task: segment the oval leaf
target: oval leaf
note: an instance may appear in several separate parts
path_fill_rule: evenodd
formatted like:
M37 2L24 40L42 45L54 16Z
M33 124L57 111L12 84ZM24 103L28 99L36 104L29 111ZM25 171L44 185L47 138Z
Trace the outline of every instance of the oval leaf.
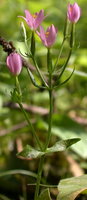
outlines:
M63 180L61 180L58 186L58 189L59 193L57 199L58 200L73 200L81 193L85 190L87 189L87 175L82 175L84 176L70 178Z

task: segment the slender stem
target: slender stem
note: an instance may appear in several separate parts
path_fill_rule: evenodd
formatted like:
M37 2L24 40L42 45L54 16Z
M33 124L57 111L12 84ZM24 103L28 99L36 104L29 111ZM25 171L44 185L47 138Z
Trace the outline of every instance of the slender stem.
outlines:
M49 123L48 134L45 147L44 150L45 152L49 144L51 136L51 132L52 122L52 90L50 90L49 93L50 104L49 119ZM38 197L40 185L41 178L43 167L44 160L45 156L42 156L40 159L39 167L38 170L37 183L36 187L34 200L38 200Z
M52 90L49 90L49 99L50 103L49 101L50 106L49 115L49 121L48 134L45 146L45 150L44 148L45 152L47 148L48 148L51 136L52 120L52 107L53 107L52 103L53 105L52 100Z
M75 25L76 24L72 23L71 28L71 32L70 43L70 47L73 48L75 43Z
M28 124L30 127L35 138L39 148L40 148L41 151L42 149L42 147L38 137L34 129L30 120L29 121L29 117L26 112L24 108L23 107L21 100L22 99L18 99L18 103L21 109L21 110L23 113L25 117L27 122L28 122ZM21 91L20 84L19 83L17 75L16 77L16 87L19 95L20 97Z
M59 55L58 56L55 64L53 70L54 71L58 64L62 51L63 51L64 43L66 39L66 37L64 37L60 48Z
M45 152L47 148L48 148L51 136L52 121L52 108L53 110L52 106L53 108L52 95L52 89L53 91L52 86L52 72L53 74L52 69L52 62L48 60L50 59L51 60L50 52L48 49L48 54L49 54L47 63L48 65L48 69L50 69L49 72L49 92L48 90L49 94L49 106L50 104L49 111L49 121L48 134L45 146L45 150L44 148Z
M68 38L68 33L67 35L68 30L66 29L68 29L67 16L66 14L65 24L64 29L63 39L60 49L59 54L57 58L56 62L54 66L53 71L54 73L54 71L57 66L61 55L63 50L64 44L67 38Z
M49 75L51 72L52 74L52 58L51 53L49 48L48 47L47 58L47 65Z
M72 24L71 29L70 43L70 48L67 59L65 63L62 68L62 70L58 77L58 79L54 87L55 88L59 86L59 80L63 74L68 64L69 60L71 56L74 45L75 41L75 24ZM66 81L62 82L65 83L65 82Z
M21 109L21 110L23 113L25 117L27 122L28 122L28 124L30 127L34 136L39 147L42 152L42 147L38 137L36 134L36 133L29 119L29 117L23 107L22 103L20 102L18 103Z
M35 59L35 37L34 33L35 35L34 31L32 31L31 44L31 56L34 64L38 73L40 78L42 81L45 87L46 86L48 89L48 86L45 80L44 79L44 78L41 73L37 63Z
M18 93L21 97L22 94L19 82L18 77L17 75L15 78L15 82L16 88L18 92Z
M49 91L48 89L49 93L49 102L50 106L49 111L49 120L48 135L46 141L45 148L44 146L44 150L45 152L48 147L50 141L51 135L52 121L52 69L51 71L52 67L49 72ZM38 171L37 181L35 193L34 200L38 200L39 191L41 178L43 167L43 166L45 155L41 157L40 160ZM48 65L50 65L50 64L49 60L48 63L47 61ZM49 68L50 66L48 66L48 70ZM49 51L48 53L50 53Z
M31 52L34 57L35 54L35 37L34 33L35 35L34 31L32 31L31 44Z
M58 79L56 83L56 86L59 82L59 80L63 74L63 73L65 70L69 61L70 57L71 57L72 49L70 49L67 59L65 63L61 72L58 77Z
M37 182L36 187L35 193L34 200L38 200L39 191L41 178L43 167L44 160L45 156L43 155L40 159L38 170Z
M37 71L44 85L48 88L48 86L41 73L38 66L36 61L34 57L34 55L32 58Z

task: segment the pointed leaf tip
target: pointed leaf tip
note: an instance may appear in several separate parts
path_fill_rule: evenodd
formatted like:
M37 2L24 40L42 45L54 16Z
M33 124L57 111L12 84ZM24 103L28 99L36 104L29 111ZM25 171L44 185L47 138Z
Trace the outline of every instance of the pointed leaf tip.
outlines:
M51 153L60 151L64 151L69 147L74 144L80 141L82 139L78 138L71 138L73 139L61 140L57 142L51 147L47 149L46 153Z

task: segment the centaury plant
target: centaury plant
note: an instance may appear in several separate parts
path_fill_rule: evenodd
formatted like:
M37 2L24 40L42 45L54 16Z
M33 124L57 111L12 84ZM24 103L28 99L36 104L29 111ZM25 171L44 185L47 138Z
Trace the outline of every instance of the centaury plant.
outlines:
M48 27L46 31L44 31L44 29L41 25L41 24L45 18L44 14L44 10L42 10L38 13L33 14L33 15L27 10L25 10L25 17L21 16L18 16L24 19L31 30L31 35L30 48L29 50L26 38L26 31L24 25L23 27L25 38L25 42L27 46L28 52L26 52L26 56L31 59L32 59L33 63L41 82L41 85L38 84L35 79L34 75L30 69L31 68L27 67L28 76L29 76L32 83L35 87L42 89L47 90L49 95L49 109L48 132L44 143L41 141L32 124L29 115L28 115L23 107L22 100L22 93L21 88L18 77L21 72L23 63L23 55L19 55L15 50L7 56L7 66L12 74L15 76L15 86L14 90L11 94L12 96L19 105L21 110L22 111L35 139L37 144L37 149L35 146L35 148L29 145L25 146L23 150L17 154L18 157L26 160L34 158L40 158L38 169L37 179L36 183L36 187L34 196L34 200L40 200L46 199L51 200L49 189L50 186L46 185L47 189L42 191L40 195L40 187L44 162L45 156L50 154L51 153L61 151L65 151L68 147L77 142L81 139L77 138L74 138L65 140L57 141L53 146L49 147L51 137L53 106L53 91L60 87L62 85L66 83L71 77L73 74L74 70L73 68L72 72L68 78L62 82L61 83L61 78L68 64L68 62L72 53L72 52L75 48L75 25L78 21L80 17L81 13L80 8L77 3L72 4L74 5L68 4L66 21L65 24L63 37L63 41L60 48L58 56L56 58L56 62L53 61L52 56L51 50L56 40L56 39L58 32L57 28L52 24L52 25ZM39 66L38 65L36 57L36 45L35 34L37 34L41 40L42 44L46 47L47 51L47 77L44 77L43 73L41 71ZM67 39L69 48L69 50L68 55L65 62L61 68L59 70L59 60L61 56L64 45L64 44ZM57 199L61 199L62 200L61 194ZM67 23L71 27L67 29ZM55 73L56 75L56 79L54 79ZM62 198L65 200L66 200L66 198Z

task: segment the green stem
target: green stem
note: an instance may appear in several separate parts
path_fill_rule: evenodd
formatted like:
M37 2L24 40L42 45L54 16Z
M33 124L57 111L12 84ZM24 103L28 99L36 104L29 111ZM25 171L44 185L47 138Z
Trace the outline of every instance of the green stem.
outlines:
M48 148L51 136L52 120L52 109L53 105L52 98L52 89L50 89L49 92L49 102L50 106L49 115L49 121L48 134L45 146L45 150L44 148L45 152L47 148Z
M67 29L68 29L67 16L66 16L64 30L63 39L60 49L59 54L57 58L56 62L54 66L53 71L54 73L54 71L57 66L59 62L60 57L62 53L64 45L65 42L68 37L67 31L68 33Z
M58 84L59 80L63 74L63 73L65 70L69 61L70 57L71 57L72 49L70 49L68 56L66 61L60 74L58 77L58 82L57 82Z
M52 62L49 48L48 51L48 55L50 55L46 58L48 58L47 62L48 66L48 69L50 69L49 72L49 92L48 90L49 94L49 106L50 104L49 111L49 121L48 134L45 146L45 150L44 148L45 152L47 148L48 148L51 136L52 121L52 108L53 110L52 106L53 108L52 95L52 89L53 91L52 86ZM50 58L50 62L49 60Z
M63 50L65 39L66 41L66 37L64 37L62 42L61 46L58 57L57 58L56 62L54 66L53 71L53 73L56 68L59 62L60 57Z
M71 25L71 32L70 43L70 47L73 48L75 43L75 24L73 22Z
M45 147L44 146L44 150L45 152L48 147L50 141L51 135L52 121L52 72L50 69L49 74L49 91L48 89L49 93L49 102L50 106L49 111L49 121L48 134ZM44 160L45 156L42 156L40 159L40 161L38 171L37 181L35 193L34 200L38 200L39 191L41 178L43 167ZM48 60L47 64L48 62L48 65L50 64ZM49 70L49 66L48 67Z
M22 103L20 99L18 99L18 103L21 109L21 110L23 113L25 117L27 122L28 122L28 124L30 127L35 138L39 148L40 148L41 151L42 149L42 147L38 137L29 119L29 117L26 112L24 108L23 107ZM16 86L19 96L21 94L21 90L20 86L17 75L16 77Z
M43 167L44 160L45 156L43 155L40 159L38 170L37 182L36 187L35 193L34 200L38 200L39 191L41 178Z
M49 75L51 72L52 74L52 58L51 53L49 48L48 47L47 58L47 65Z
M15 83L17 91L19 95L23 95L22 94L19 82L18 77L17 75L15 78Z
M39 68L35 59L35 35L34 31L32 31L31 44L31 57L35 66L40 78L44 85L44 86L48 87L48 86L41 73Z
M43 167L44 160L45 156L42 156L40 159L39 167L38 170L37 183L36 187L34 200L38 200L39 191L41 178ZM49 144L51 136L51 132L52 122L52 90L49 91L49 92L50 102L50 106L49 117L49 121L48 136L46 142L46 144L44 150L45 152Z
M33 55L32 57L33 61L35 66L40 78L41 78L41 79L43 83L46 87L47 89L48 87L48 86L41 73L38 66L36 61Z
M31 52L34 57L35 54L35 37L34 33L35 35L34 31L32 31L31 44Z
M54 87L55 88L59 86L59 80L62 76L67 66L72 53L73 48L75 44L74 45L75 41L75 24L72 24L71 29L70 43L70 51L69 51L67 59L65 63L62 68L62 70L58 77L58 79ZM63 81L63 83L64 83L64 82Z
M21 109L21 110L23 113L25 117L27 122L28 122L28 124L30 127L34 136L39 147L42 152L42 147L38 137L36 134L36 133L29 119L29 117L23 107L22 103L20 102L18 103Z

